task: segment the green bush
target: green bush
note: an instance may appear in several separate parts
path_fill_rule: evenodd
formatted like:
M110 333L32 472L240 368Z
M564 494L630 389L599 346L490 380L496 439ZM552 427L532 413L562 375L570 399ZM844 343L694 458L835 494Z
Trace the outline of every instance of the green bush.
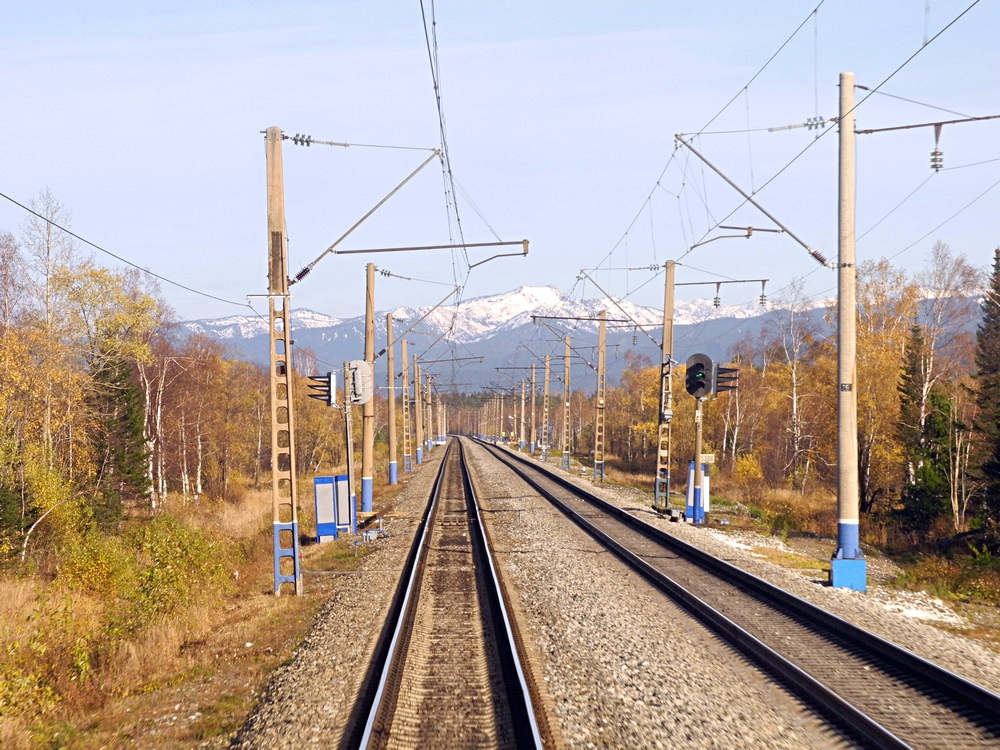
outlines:
M958 557L951 560L936 556L921 557L901 575L899 583L906 587L921 589L944 598L956 598L972 602L995 605L1000 604L1000 561L987 551L973 549L971 556Z
M135 553L126 540L119 536L108 536L95 530L65 545L60 552L60 562L57 569L57 581L73 590L87 593L103 600L121 597L134 585L138 563Z
M105 610L105 627L110 635L117 637L134 635L148 624L228 590L230 583L228 559L230 555L228 547L202 530L190 528L173 516L161 515L150 520L135 522L127 527L121 536L110 536L94 531L63 548L57 580L72 589L85 592L101 600Z
M162 515L151 521L131 527L125 537L135 549L138 563L134 585L121 601L121 605L111 623L112 628L128 633L138 632L147 622L173 613L227 590L230 584L225 547L204 531L188 527L172 516Z

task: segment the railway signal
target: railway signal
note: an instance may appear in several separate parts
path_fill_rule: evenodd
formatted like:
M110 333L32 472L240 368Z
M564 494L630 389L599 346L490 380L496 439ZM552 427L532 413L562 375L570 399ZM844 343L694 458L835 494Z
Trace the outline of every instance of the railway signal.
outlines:
M311 375L307 378L314 383L307 386L314 393L308 393L309 397L323 401L329 406L335 406L335 380L332 372L328 372L323 375Z
M712 395L717 396L720 391L725 391L736 390L738 386L739 367L725 367L715 364L713 370Z
M688 393L698 399L709 398L713 393L713 377L714 363L708 355L699 353L690 356L687 361L686 366L685 386Z

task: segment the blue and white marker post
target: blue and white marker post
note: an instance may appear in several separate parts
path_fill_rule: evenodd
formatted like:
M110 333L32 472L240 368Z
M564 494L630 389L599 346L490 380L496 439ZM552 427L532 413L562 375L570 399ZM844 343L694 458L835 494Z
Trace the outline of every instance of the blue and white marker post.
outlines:
M421 384L421 371L419 363L418 355L414 354L413 359L414 406L415 426L415 456L417 465L421 465L423 461L424 449L424 419L423 396Z
M699 525L705 523L706 515L710 510L710 482L709 467L707 463L701 463L701 480L698 480L694 461L689 462L688 485L686 496L685 521Z
M686 514L686 520L696 525L704 524L704 509L702 492L704 475L704 471L701 457L703 441L702 436L702 427L703 421L702 406L704 398L696 396L695 423L695 456L693 462L693 490L690 489L690 479L688 495L691 499L691 512Z

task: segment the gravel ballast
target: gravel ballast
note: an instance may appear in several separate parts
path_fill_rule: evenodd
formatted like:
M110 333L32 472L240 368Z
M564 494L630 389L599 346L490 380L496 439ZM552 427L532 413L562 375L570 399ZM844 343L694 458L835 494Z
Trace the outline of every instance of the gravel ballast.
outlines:
M479 498L535 678L563 748L647 747L807 748L844 747L848 744L753 667L617 560L480 448L471 447ZM394 511L383 520L389 536L378 540L357 574L335 577L332 597L293 660L275 673L259 705L232 746L244 748L286 748L338 744L433 477L441 451L437 448L394 500ZM752 551L765 545L783 545L780 540L753 534L732 534L670 522L649 512L648 501L640 492L593 486L586 480L588 489L695 545L995 691L1000 687L1000 655L969 638L941 631L933 622L961 631L965 621L943 604L927 596L896 591L874 583L866 593L830 588L813 576L770 564Z

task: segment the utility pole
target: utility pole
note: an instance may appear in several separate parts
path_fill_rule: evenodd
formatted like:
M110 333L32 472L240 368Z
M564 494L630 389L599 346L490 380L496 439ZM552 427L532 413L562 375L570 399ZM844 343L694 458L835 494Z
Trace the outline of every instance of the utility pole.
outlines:
M388 390L387 397L388 445L388 463L389 485L395 485L398 481L396 422L395 414L396 410L395 382L394 347L392 324L392 316L390 312L386 317L387 345L387 380Z
M494 431L495 435L502 441L504 437L505 427L504 414L505 410L504 403L504 394L501 392L495 396L496 409L495 414L496 429Z
M531 395L530 402L531 413L530 416L529 446L529 451L530 455L534 455L537 440L536 423L536 367L534 363L531 365L530 388Z
M374 396L362 404L362 465L361 470L362 512L371 513L373 509L373 480L375 400ZM365 329L364 344L364 361L370 369L374 364L374 300L375 266L372 262L367 267Z
M526 385L523 377L520 383L521 387L520 416L519 427L519 450L523 451L526 443L525 436L526 416L525 412L526 400Z
M607 312L602 310L599 315L599 332L597 378L596 408L594 434L594 462L593 466L594 480L604 481L605 473L605 458L604 454L605 442L605 406L606 384L605 357Z
M551 440L550 429L549 400L550 364L550 355L546 354L544 360L544 369L543 412L542 437L541 459L544 463L547 459Z
M866 591L866 562L860 547L859 522L859 486L857 422L856 361L855 168L854 73L844 72L840 76L839 163L838 315L838 547L831 560L830 582L832 586Z
M402 377L402 400L403 422L403 463L404 473L409 473L413 471L413 459L411 439L411 419L408 356L408 348L406 339L402 339L401 343Z
M296 485L294 451L294 417L292 403L290 332L287 260L287 236L285 222L281 128L273 126L266 129L267 227L268 235L268 284L270 359L271 457L274 570L274 594L279 597L284 584L291 584L295 594L300 595L303 589L299 560L299 540L296 503Z
M571 428L570 419L571 415L570 404L571 393L570 376L570 354L571 350L570 341L568 334L565 338L564 365L564 406L562 452L562 458L561 465L563 469L569 470L571 462Z
M596 368L587 361L588 366L597 371L596 410L594 428L594 479L603 481L605 464L604 455L606 384L606 330L608 322L621 323L627 323L631 321L616 319L609 322L606 310L602 310L597 317L544 316L532 315L533 322L546 319L598 321L598 364ZM566 341L569 348L569 337ZM569 376L567 368L567 381ZM567 410L569 405L567 398ZM566 465L566 459L562 462Z
M654 482L654 511L668 511L671 480L671 433L673 392L672 377L673 321L674 299L675 264L672 259L665 262L665 280L663 318L663 335L661 347L660 407L658 422L657 464Z
M414 354L413 359L415 426L416 462L419 466L423 459L423 445L424 439L423 416L422 399L421 372L418 359L418 355Z

